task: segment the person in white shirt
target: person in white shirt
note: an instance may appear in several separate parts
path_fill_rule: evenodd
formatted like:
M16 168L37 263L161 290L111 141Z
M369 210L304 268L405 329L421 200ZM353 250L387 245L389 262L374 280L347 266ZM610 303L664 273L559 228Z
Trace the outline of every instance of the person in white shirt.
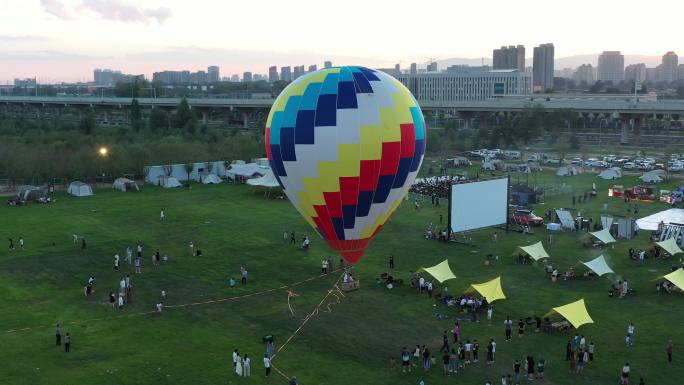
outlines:
M160 302L156 304L156 308L157 312L162 312L163 308L163 304L164 303Z
M629 380L630 368L629 363L627 363L623 366L621 376L621 384L626 385L628 384Z
M121 291L125 291L126 285L125 277L124 279L123 277L120 281L120 289Z
M420 277L419 280L419 291L422 292L424 290L425 286L425 279L422 277Z
M271 367L270 360L268 357L268 355L264 355L263 362L265 369L265 373L266 377L268 377L270 373ZM287 232L286 234L286 239L287 237Z
M165 213L163 207L160 211L160 219L162 222L165 218Z
M237 358L239 354L237 349L236 348L232 354L232 361L233 359L234 369L237 365Z
M126 258L125 260L130 264L128 265L132 264L132 251L130 247L127 247L126 250Z
M630 322L628 326L627 331L626 345L628 346L632 346L633 344L633 337L635 330L634 324Z
M124 304L124 298L122 294L119 294L118 301L118 306L120 309L123 308Z
M115 254L114 259L114 268L115 270L119 270L119 266L120 258L118 254Z
M24 249L24 242L23 237L20 237L19 242L21 250L22 249Z
M493 310L493 306L490 305L487 310L487 317L489 325L493 324L492 323Z
M243 366L243 376L247 377L251 376L251 359L246 355L244 359Z

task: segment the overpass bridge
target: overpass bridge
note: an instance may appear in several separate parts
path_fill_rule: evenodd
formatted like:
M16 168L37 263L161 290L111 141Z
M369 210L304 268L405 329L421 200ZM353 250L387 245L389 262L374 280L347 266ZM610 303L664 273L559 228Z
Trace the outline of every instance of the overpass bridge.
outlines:
M626 129L642 123L645 119L653 117L657 119L668 117L677 122L684 117L684 100L659 100L647 99L641 100L630 95L612 96L608 98L598 95L585 95L557 97L552 94L521 97L506 97L477 101L445 101L419 100L422 109L429 114L450 113L458 116L464 120L465 127L469 127L475 117L486 117L492 114L515 114L537 107L543 108L547 111L572 110L589 119L608 119L620 122L623 132L623 141L627 139ZM79 111L90 106L102 111L106 119L108 112L130 108L133 99L128 97L64 96L47 97L41 96L0 96L0 109L17 108L62 108L71 107ZM262 120L275 99L204 97L206 98L186 98L188 104L199 113L205 123L210 119L210 113L218 111L228 119L229 115L238 116L246 128L249 118L257 116ZM139 105L143 108L160 108L172 111L181 102L182 98L137 98Z

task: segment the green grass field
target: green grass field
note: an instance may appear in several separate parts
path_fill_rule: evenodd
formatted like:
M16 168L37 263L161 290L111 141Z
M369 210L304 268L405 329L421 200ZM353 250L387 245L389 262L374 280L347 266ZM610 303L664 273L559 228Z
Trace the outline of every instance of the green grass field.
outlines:
M55 204L23 207L0 206L0 232L5 239L24 237L27 249L10 251L5 244L0 251L0 384L170 384L285 383L285 379L275 372L266 379L261 362L265 349L260 337L275 334L278 349L325 296L339 275L320 276L320 260L330 252L316 235L308 252L282 243L282 232L314 233L288 202L268 199L242 185L193 185L192 190L166 190L147 186L138 194L99 189L94 197L76 198L59 193ZM643 375L647 384L680 384L683 378L684 308L682 294L658 295L653 280L679 261L648 261L641 267L626 257L628 247L651 248L646 232L601 251L582 247L577 233L556 233L554 245L546 247L559 271L603 253L617 274L608 278L553 282L546 280L542 264L518 266L511 256L517 246L548 239L546 230L538 227L533 235L499 232L498 243L492 243L492 229L471 233L473 245L446 244L422 238L425 228L448 210L427 205L417 213L407 201L385 226L355 269L363 288L337 300L332 296L278 355L273 364L288 376L296 375L301 384L417 384L422 379L428 384L484 384L488 379L498 384L502 374L512 372L513 359L543 354L548 362L545 384L616 384L623 363L631 363L633 384ZM398 360L401 347L427 343L435 353L440 346L442 331L450 328L453 320L436 320L436 312L466 318L403 285L389 291L374 279L387 270L387 257L392 253L396 259L395 277L407 279L410 271L448 259L458 279L446 283L450 293L462 293L470 284L501 276L508 299L495 303L494 324L461 322L463 337L481 341L483 358L487 340L493 336L498 341L496 365L472 364L459 376L443 377L439 363L431 372L405 374L387 369L390 356ZM564 360L566 334L526 333L525 339L504 343L503 319L545 314L551 308L583 297L595 322L578 330L597 345L596 359L581 376L568 373L569 365ZM603 203L608 201L610 214L626 215L623 201L605 196L609 183L586 174L561 180L548 172L533 176L535 183L574 185L577 193L598 185L599 198L577 206L597 220ZM135 301L119 312L106 305L108 293L116 289L121 276L131 273ZM125 248L139 242L145 247L142 276L125 263L120 273L113 270L113 254L125 255ZM247 297L187 307L166 308L161 314L152 312L163 287L168 293L167 306L247 295L318 277L296 286ZM236 348L253 358L252 378L238 378L232 370L231 351ZM607 295L611 280L627 278L638 295L624 299L609 299ZM69 355L54 346L53 329L58 321L74 337ZM568 194L549 197L536 211L572 205ZM239 280L240 265L249 269L249 285L229 288L226 280L232 276ZM626 348L623 341L629 320L636 324L635 347ZM82 287L91 273L97 277L97 292L86 299ZM152 267L150 255L157 248L171 259L166 265ZM671 338L676 346L674 363L666 362L665 344ZM640 204L640 216L664 209L664 204ZM192 240L202 249L204 257L189 257L188 243ZM85 251L72 242L72 233L85 236L89 244ZM485 254L494 253L503 258L489 267L484 264ZM291 299L294 318L288 309L288 289L299 295ZM619 183L631 187L636 177L624 177ZM165 207L167 220L159 222L159 209Z

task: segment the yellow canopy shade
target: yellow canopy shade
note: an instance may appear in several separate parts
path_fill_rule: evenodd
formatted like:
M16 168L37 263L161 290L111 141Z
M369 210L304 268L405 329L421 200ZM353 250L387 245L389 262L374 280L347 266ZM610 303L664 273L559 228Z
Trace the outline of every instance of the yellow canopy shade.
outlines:
M655 244L659 247L666 251L669 254L673 256L676 254L684 252L681 249L678 245L675 239L676 238L669 238L665 240L660 242L656 242Z
M576 328L588 323L593 323L593 319L589 315L585 305L584 298L577 301L560 307L555 307L544 316L545 317L555 313L559 314L562 316Z
M445 282L444 281L456 278L449 266L448 262L449 261L445 259L444 261L434 266L426 268L425 267L421 268L423 270L428 273L441 283Z
M536 261L545 258L550 258L550 257L543 247L542 242L540 241L536 243L528 246L520 246L519 248L533 259Z
M472 284L467 291L477 291L481 295L486 298L489 303L491 303L497 300L507 298L503 292L501 284L501 277L498 277L487 282L479 284Z
M663 277L672 283L680 289L684 291L684 270L683 268L679 268L679 269L664 276Z
M593 232L590 233L590 234L605 244L616 242L614 238L610 233L608 228L599 231Z

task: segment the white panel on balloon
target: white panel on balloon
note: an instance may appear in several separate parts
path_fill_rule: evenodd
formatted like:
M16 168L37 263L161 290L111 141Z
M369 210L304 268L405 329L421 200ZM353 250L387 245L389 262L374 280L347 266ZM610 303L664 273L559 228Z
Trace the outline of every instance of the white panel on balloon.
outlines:
M508 210L508 179L504 178L473 182L456 184L451 186L450 217L451 232L462 232L504 224L507 222Z

